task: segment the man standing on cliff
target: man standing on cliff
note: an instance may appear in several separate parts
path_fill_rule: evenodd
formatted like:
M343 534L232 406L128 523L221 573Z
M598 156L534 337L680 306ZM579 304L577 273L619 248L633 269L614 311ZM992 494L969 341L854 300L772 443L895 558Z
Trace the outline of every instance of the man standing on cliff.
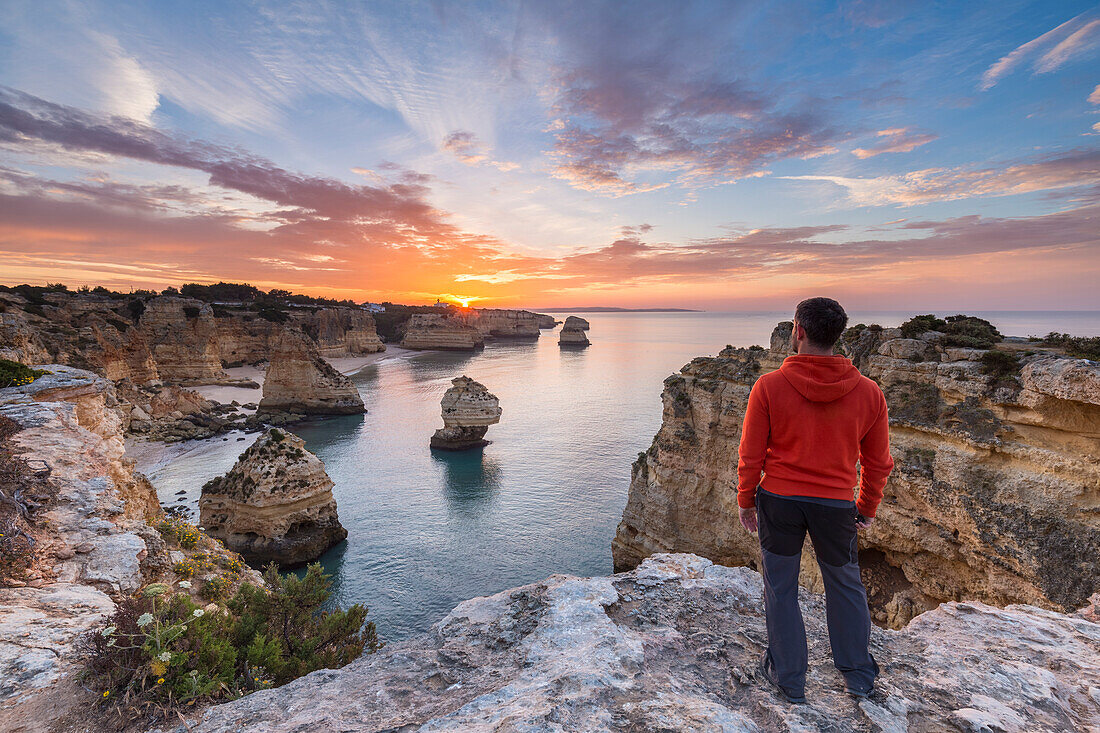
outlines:
M869 651L870 616L857 558L857 529L867 529L873 522L893 461L890 454L886 400L877 383L862 375L849 359L832 352L848 321L846 313L837 301L817 296L797 304L790 344L796 353L786 358L779 370L760 376L750 392L739 449L738 500L741 525L751 533L759 529L769 645L760 662L763 673L790 702L804 703L807 651L805 630L797 599L801 553L806 533L810 535L825 585L828 629L834 663L845 679L847 693L866 698L871 692L879 668ZM857 459L860 465L858 499L853 501Z

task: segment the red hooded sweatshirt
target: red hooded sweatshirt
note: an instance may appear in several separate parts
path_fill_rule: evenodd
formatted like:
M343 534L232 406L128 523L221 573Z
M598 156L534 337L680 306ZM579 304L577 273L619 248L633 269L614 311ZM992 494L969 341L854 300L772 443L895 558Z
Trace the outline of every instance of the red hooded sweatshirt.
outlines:
M740 441L738 469L738 505L743 508L754 507L757 484L774 494L851 500L858 479L860 488L856 507L863 516L874 517L894 461L890 456L887 407L883 393L874 381L862 375L849 359L841 356L790 355L778 370L761 376L751 389ZM861 465L861 476L857 474L856 461Z

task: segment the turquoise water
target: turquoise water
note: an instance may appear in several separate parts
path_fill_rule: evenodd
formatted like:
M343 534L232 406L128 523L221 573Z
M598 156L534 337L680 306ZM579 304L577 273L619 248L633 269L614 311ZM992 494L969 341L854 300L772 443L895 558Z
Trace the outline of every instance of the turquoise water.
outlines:
M589 314L591 347L582 351L558 349L556 331L534 342L493 343L477 354L427 352L370 365L353 377L369 411L366 415L318 419L293 427L327 466L348 540L321 559L334 578L339 603L366 603L384 638L395 640L426 629L459 602L560 573L590 575L611 573L610 543L626 500L632 460L648 447L661 421L661 381L697 355L713 355L727 344L767 346L772 328L786 313ZM434 452L427 445L434 430L442 426L439 401L452 378L464 374L482 382L501 399L502 421L488 430L489 447L464 453ZM181 489L192 503L204 481L227 470L248 441L216 441L179 458L150 475L166 503ZM1100 334L1100 312L984 313L1008 335L1044 334L1053 330L1083 335ZM911 313L852 313L851 321L896 326Z

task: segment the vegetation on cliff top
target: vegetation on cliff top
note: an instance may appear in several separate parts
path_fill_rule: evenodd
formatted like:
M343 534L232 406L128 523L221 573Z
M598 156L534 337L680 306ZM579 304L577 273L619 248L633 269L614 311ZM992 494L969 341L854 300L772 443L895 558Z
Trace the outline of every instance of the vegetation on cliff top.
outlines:
M39 377L49 373L47 370L34 369L19 362L0 358L0 388L28 385Z
M1004 339L1002 335L989 321L978 317L959 314L941 319L932 314L915 316L901 325L902 337L913 339L920 338L922 334L930 331L942 333L938 340L944 346L982 348L988 349Z
M1044 345L1063 348L1068 356L1096 361L1100 361L1100 337L1075 337L1065 333L1051 332L1041 339L1033 337L1029 338L1030 341L1037 341Z
M245 583L225 605L199 607L190 598L190 581L180 581L174 588L164 583L152 584L140 593L121 602L103 626L83 637L81 644L85 684L92 686L104 708L130 719L164 720L178 706L238 698L257 690L276 687L318 669L343 667L365 653L372 653L381 648L373 622L366 622L367 608L357 603L346 610L322 610L331 597L330 579L316 563L301 577L280 575L273 564L266 569L264 589Z

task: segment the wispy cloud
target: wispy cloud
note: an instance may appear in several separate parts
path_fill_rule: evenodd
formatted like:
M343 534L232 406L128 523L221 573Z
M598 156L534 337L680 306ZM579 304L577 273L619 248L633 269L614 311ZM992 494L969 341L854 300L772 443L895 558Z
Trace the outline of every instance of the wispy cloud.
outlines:
M876 134L878 140L873 144L865 148L856 148L851 152L859 158L863 159L887 153L898 153L909 152L938 138L935 134L912 131L909 127L879 130Z
M1034 59L1033 66L1035 73L1050 73L1073 58L1095 48L1100 32L1100 19L1092 19L1093 11L1081 14L1061 24L1055 28L1021 45L992 64L983 74L978 89L985 91L993 87L1005 76L1030 59Z
M1100 149L1083 149L1027 162L1012 163L1001 168L975 169L971 168L927 169L896 175L863 178L822 175L788 176L792 180L825 181L844 188L852 202L863 207L895 204L910 205L970 198L976 196L1001 196L1092 185L1100 183Z
M490 165L504 172L518 169L519 165L513 162L492 160L484 145L473 132L461 130L451 131L443 140L442 148L450 152L462 162L468 165L475 166L483 164Z

